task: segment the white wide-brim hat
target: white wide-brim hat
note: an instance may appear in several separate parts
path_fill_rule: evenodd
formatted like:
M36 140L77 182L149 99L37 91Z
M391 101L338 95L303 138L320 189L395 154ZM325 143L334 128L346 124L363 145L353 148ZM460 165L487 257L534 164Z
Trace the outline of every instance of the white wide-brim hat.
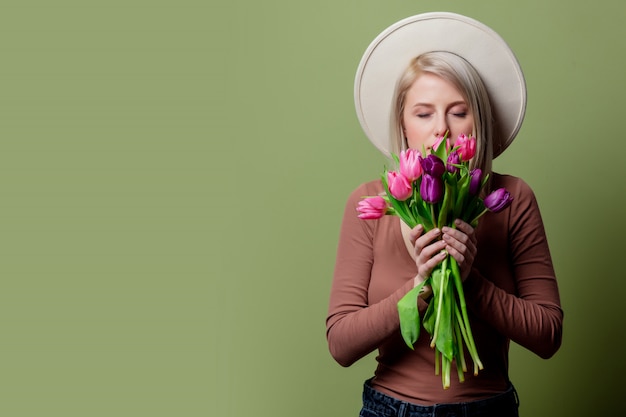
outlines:
M486 87L492 107L496 130L493 146L493 158L497 157L512 143L520 128L524 118L526 106L526 84L521 68L512 50L496 32L480 22L462 15L446 12L431 12L410 17L393 24L376 37L364 53L357 70L355 82L355 104L358 118L366 135L377 148L386 155L390 155L391 112L393 108L393 97L397 81L413 59L426 52L445 51L461 56L475 68Z

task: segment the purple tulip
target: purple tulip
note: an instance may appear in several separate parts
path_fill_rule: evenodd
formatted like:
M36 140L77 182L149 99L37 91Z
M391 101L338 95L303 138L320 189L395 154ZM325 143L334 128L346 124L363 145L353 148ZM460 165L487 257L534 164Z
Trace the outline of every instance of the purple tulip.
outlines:
M449 155L447 161L446 167L448 172L453 173L457 173L460 169L453 165L456 165L460 164L460 159L459 155L456 151L452 151Z
M421 159L421 163L424 173L428 174L434 177L442 177L442 176L446 170L444 162L436 156L431 153L428 157Z
M442 178L430 175L430 174L425 173L422 175L422 179L420 187L420 195L424 201L431 204L440 202L443 198L444 194L444 184Z
M505 188L501 188L494 191L485 198L484 201L485 206L488 210L492 212L497 213L501 211L510 205L513 200L513 198L509 192Z
M482 180L482 173L481 169L475 168L477 169L473 169L470 173L470 177L469 194L473 196L477 195L479 193Z

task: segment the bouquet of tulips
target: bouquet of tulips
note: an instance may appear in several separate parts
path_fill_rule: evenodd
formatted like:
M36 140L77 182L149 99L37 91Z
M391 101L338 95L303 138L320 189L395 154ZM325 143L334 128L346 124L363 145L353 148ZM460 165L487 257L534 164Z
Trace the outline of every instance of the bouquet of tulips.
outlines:
M475 156L477 139L460 134L452 147L446 133L438 142L428 156L413 149L402 151L399 157L393 156L399 167L399 171L385 171L381 177L385 192L382 196L367 197L360 201L357 210L361 219L378 219L385 215L396 215L411 228L421 224L426 232L434 228L453 227L455 219L461 219L476 228L479 218L488 211L498 212L509 206L512 200L511 195L503 188L494 191L483 199L480 194L488 179L488 175L483 175L480 169L469 169L469 161ZM464 352L466 346L474 364L474 376L483 366L477 352L468 317L459 267L454 258L448 255L432 272L430 277L407 293L398 303L401 331L404 341L412 349L420 334L420 319L417 299L424 286L431 285L433 295L422 320L424 327L431 336L431 346L435 351L435 374L441 373L443 389L449 388L452 360L456 363L459 381L463 382L467 368Z

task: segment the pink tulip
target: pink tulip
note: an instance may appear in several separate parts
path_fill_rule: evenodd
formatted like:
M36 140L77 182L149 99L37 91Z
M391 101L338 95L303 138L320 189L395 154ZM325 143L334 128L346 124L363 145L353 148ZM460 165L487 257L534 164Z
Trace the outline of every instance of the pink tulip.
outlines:
M462 133L457 139L454 145L456 147L458 147L458 152L460 157L462 161L468 161L472 159L475 155L476 151L476 139L473 137L468 137Z
M401 151L399 160L400 166L400 173L407 178L410 182L414 181L419 178L422 174L422 167L419 160L421 156L420 152L416 150L412 149L409 149Z
M379 219L385 215L388 207L386 201L380 195L375 197L369 197L362 200L358 203L357 210L359 213L358 217L362 219L371 220Z
M408 199L413 193L413 189L411 184L409 180L403 175L398 172L392 171L387 173L387 183L390 193L392 197L399 201L404 201Z

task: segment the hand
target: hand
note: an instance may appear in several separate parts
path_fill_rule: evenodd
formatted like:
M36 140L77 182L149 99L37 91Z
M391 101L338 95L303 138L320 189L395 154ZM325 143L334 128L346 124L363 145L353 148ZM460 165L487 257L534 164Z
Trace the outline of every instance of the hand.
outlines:
M457 219L455 223L456 228L446 227L442 227L443 236L442 240L446 243L445 249L456 261L459 266L463 282L468 276L477 252L477 241L473 228L467 223Z
M414 248L414 257L418 271L417 275L414 279L414 287L426 280L430 276L433 269L444 260L446 255L445 248L448 244L444 241L439 239L441 232L438 228L423 234L424 230L422 226L418 225L409 232L409 239ZM425 287L425 289L420 295L426 300L433 291L429 287Z

